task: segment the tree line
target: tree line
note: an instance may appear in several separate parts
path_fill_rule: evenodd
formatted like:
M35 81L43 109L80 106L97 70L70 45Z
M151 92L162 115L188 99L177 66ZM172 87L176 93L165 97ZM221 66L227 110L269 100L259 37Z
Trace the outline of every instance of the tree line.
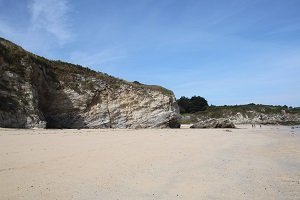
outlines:
M180 112L181 113L193 113L206 110L208 106L208 103L206 99L200 96L194 96L190 98L183 96L181 98L177 100L178 106L179 104Z

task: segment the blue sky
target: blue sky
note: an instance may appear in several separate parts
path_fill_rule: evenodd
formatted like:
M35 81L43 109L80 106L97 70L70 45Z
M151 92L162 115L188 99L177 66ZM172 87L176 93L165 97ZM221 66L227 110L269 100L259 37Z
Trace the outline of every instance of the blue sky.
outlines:
M85 66L131 81L137 80L144 83L161 85L174 91L177 97L197 95L205 97L209 103L215 105L255 103L296 106L300 106L300 0L294 0L145 0L21 0L0 0L0 36L10 40L22 46L27 50L51 59L67 61Z

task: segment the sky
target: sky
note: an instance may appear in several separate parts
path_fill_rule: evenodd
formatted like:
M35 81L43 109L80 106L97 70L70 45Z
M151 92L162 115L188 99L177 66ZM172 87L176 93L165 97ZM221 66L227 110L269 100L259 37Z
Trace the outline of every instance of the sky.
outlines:
M210 105L230 105L251 103L296 106L300 106L300 0L105 0L0 0L0 36L18 44L27 50L50 59L61 60L77 64L127 80L162 86L172 90L178 99L182 96L190 97L194 95L205 97Z

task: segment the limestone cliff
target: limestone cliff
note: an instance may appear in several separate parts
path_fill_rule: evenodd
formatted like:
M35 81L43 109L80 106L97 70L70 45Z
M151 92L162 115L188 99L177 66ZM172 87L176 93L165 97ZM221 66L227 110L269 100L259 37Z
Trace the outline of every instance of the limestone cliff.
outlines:
M168 127L175 128L180 126L178 119L178 107L173 92L159 86L154 86L144 85L137 82L129 82L76 65L59 61L51 61L28 52L16 45L4 39L0 38L0 127L31 128L35 127L46 128L120 128L163 128Z
M236 112L231 109L227 109L228 113L220 110L215 110L215 111L208 114L207 112L202 112L191 114L186 114L182 116L181 117L181 122L184 123L196 123L201 122L215 118L218 119L222 119L224 118L229 120L235 124L270 124L293 125L299 125L300 123L300 114L297 112L290 112L290 113L283 110L281 112L267 113L266 111L250 110L245 110L242 112Z

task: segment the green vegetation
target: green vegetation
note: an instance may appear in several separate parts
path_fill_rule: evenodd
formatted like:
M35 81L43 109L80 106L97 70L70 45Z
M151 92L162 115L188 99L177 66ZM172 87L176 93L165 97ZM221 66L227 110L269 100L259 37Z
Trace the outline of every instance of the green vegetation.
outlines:
M235 105L213 106L215 105L208 106L206 110L197 112L195 113L181 113L183 117L182 118L181 123L194 123L198 121L200 120L198 119L204 120L210 118L228 118L229 116L233 116L239 113L243 116L245 117L246 116L250 118L255 117L255 115L259 114L259 113L267 115L279 115L283 113L284 112L290 114L295 114L300 115L300 109L298 108L289 107L285 105L284 106L276 105L277 106L271 105L267 105L257 104L249 103L251 104L241 105ZM285 121L284 121L280 124L287 125L295 124L295 122Z
M32 66L44 68L47 74L53 81L58 83L60 80L64 82L66 86L76 91L78 86L77 82L80 81L77 77L79 75L86 78L95 78L103 80L108 85L113 88L117 88L124 84L129 85L135 88L139 89L147 89L152 90L159 91L166 95L173 95L173 92L164 88L160 86L152 85L148 85L142 84L138 82L129 82L109 75L105 73L97 72L86 67L82 67L82 66L60 61L53 61L26 51L20 47L0 37L0 62L9 64L0 69L0 72L7 70L11 71L19 75L20 77L25 78L26 76L26 68L20 64L25 61L29 67L30 64ZM88 83L82 83L84 87L91 88L91 85Z
M156 85L148 85L139 83L131 82L130 82L124 81L128 84L136 88L146 89L158 91L166 95L174 95L174 93L172 91L160 86Z
M203 114L210 116L218 115L219 116L224 117L224 116L233 114L240 113L244 116L247 114L249 117L249 111L254 111L259 113L270 114L281 114L283 109L287 113L293 113L297 112L297 110L291 107L285 106L287 105L282 106L278 105L275 106L271 105L266 105L250 103L251 104L241 105L236 105L226 106L228 105L220 106L210 106L207 110L202 113ZM300 109L299 112L297 113L300 113Z
M222 106L211 106L205 111L200 114L206 115L212 117L223 117L234 114L239 113L240 113L244 116L247 114L249 117L249 111L254 111L258 113L269 114L281 114L283 110L287 113L300 113L300 110L285 106L281 106L277 105L278 106L268 105L256 104L250 103L252 104L227 106L228 105Z
M179 104L180 112L181 113L195 113L200 111L204 111L207 109L208 105L207 101L205 98L198 96L194 96L189 99L189 98L182 96L181 98L177 100L178 106Z
M85 90L91 90L91 92L94 88L94 83L92 81L88 80L84 81L82 83L82 89Z

